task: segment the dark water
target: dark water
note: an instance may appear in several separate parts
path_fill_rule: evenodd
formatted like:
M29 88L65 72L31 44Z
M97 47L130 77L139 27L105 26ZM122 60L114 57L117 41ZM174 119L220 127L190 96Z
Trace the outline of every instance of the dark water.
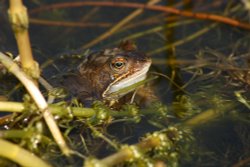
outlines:
M238 100L234 92L240 91L243 98L249 99L249 78L247 74L249 67L249 51L250 37L249 30L211 21L189 17L176 17L170 14L145 9L143 13L128 23L116 33L88 48L98 50L115 46L122 40L131 39L135 41L139 49L151 55L153 60L151 71L160 73L169 77L160 77L152 84L161 102L170 108L171 114L175 116L179 114L178 108L173 107L175 102L180 102L180 97L189 97L191 111L197 113L211 109L217 109L228 103L234 105L220 117L205 124L199 125L193 129L195 141L192 150L187 158L180 159L180 166L215 167L233 166L242 160L250 157L250 123L249 108ZM30 1L25 3L30 11L31 22L29 31L34 55L40 64L70 51L81 48L89 42L99 36L134 10L129 8L84 6L76 8L70 7L63 9L53 9L35 12L37 8L59 2L57 1ZM160 1L161 5L177 6L177 8L189 11L224 15L248 23L250 19L249 12L241 1L222 1L218 0L210 1L205 0L175 1ZM113 123L107 129L107 133L123 143L134 144L146 133L161 129L171 124L180 123L189 117L169 119L155 118L151 116L146 116L138 123ZM7 10L8 6L6 1L0 1L0 51L9 51L16 54L17 50L14 37L7 20ZM50 23L48 25L34 24L31 19L41 19L49 21L84 23L103 23L94 26L84 27L55 26ZM92 152L98 158L107 156L115 150L104 148ZM80 140L79 133L90 137L91 132L83 132L78 129L70 135L76 142ZM58 71L44 68L43 74L50 81ZM54 160L52 164L72 164L71 160L66 162ZM60 69L68 69L67 64L60 64ZM81 166L82 161L78 159L75 166ZM17 100L21 95L17 94L12 99ZM136 2L145 3L145 1L122 1L125 2ZM0 89L6 89L2 81ZM101 142L108 146L101 140L95 139L96 143ZM241 74L245 76L239 80ZM133 34L138 36L132 39ZM188 115L189 110L184 112Z

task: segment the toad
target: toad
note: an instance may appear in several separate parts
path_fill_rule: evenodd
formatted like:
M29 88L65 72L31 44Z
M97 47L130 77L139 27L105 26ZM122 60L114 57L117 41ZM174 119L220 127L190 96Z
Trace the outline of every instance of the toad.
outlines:
M145 53L138 51L135 45L127 41L122 43L117 47L109 49L104 50L90 54L83 60L77 68L77 71L69 74L65 75L62 83L72 96L75 97L86 106L90 106L91 103L95 100L101 100L107 102L116 101L125 95L134 90L130 90L126 92L115 94L114 93L126 87L128 87L145 79L148 71L151 64L151 60Z

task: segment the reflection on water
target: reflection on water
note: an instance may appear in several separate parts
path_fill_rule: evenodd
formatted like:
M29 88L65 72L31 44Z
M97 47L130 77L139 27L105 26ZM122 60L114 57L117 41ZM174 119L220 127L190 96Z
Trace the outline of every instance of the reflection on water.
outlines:
M177 159L181 166L240 166L241 160L249 159L250 155L249 134L250 121L248 100L249 96L248 90L250 81L249 68L250 57L249 52L249 30L217 22L189 17L180 16L148 9L137 12L133 18L117 29L111 32L111 28L130 14L134 13L136 9L114 6L103 7L99 6L89 6L73 7L69 3L63 8L45 8L51 4L60 2L58 1L34 1L26 3L30 13L30 36L34 54L43 69L43 76L52 83L55 76L69 68L74 68L82 59L68 59L61 64L53 60L65 54L71 55L73 49L82 52L86 52L85 46L91 50L99 50L115 46L121 41L127 39L135 41L139 49L144 51L152 57L153 63L151 70L153 74L159 76L157 80L150 83L163 105L169 109L163 114L159 114L155 111L157 107L137 119L133 119L126 117L120 117L109 122L110 125L102 124L95 127L116 144L126 143L131 144L138 142L140 138L147 133L166 128L177 123L183 124L195 115L207 112L204 119L205 123L200 122L192 126L193 134L192 148L188 150L176 148L173 152L184 158ZM106 157L115 151L112 145L101 137L93 135L93 129L90 128L88 120L82 119L75 121L66 119L59 121L63 131L65 129L73 148L86 156L92 155L98 158ZM210 14L215 14L236 19L245 22L249 22L249 12L246 4L239 1L230 1L216 0L212 1L202 0L189 0L173 1L160 1L157 5L169 6L190 12L198 12ZM0 22L1 26L0 35L0 51L9 51L15 55L17 51L14 37L7 20L7 5L6 1L0 1ZM8 79L1 75L0 95L10 100L23 101L23 91L14 86L18 83L14 78ZM72 160L67 161L57 155L58 150L51 146L52 153L44 154L44 158L56 166L63 164L72 164ZM95 44L90 43L108 31L109 35ZM211 121L206 122L206 118L210 118L209 111L217 112ZM74 157L77 162L74 166L82 166L82 158ZM164 157L160 156L154 160L168 162ZM28 124L17 123L16 127L23 128ZM135 0L128 0L123 2L140 2ZM148 1L139 1L144 4ZM69 125L72 129L67 129ZM247 166L247 162L243 165Z

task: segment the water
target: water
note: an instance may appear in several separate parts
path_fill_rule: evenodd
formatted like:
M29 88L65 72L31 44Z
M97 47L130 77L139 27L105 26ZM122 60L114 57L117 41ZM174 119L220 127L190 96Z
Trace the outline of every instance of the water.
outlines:
M121 40L130 39L135 40L139 49L151 55L153 60L152 71L162 74L152 84L160 102L167 106L168 110L165 117L153 110L147 114L143 115L139 123L126 121L127 117L117 118L111 125L102 124L95 127L107 137L120 143L132 144L138 142L140 138L147 133L166 128L171 125L181 124L196 114L212 110L223 112L218 117L192 127L195 140L191 143L180 145L190 147L188 151L184 150L177 151L183 158L179 159L180 166L216 167L237 165L243 159L249 159L250 154L249 125L249 109L246 103L242 102L245 98L248 102L249 77L248 73L249 59L249 30L215 22L191 17L176 17L176 15L164 14L158 11L146 10L144 12L120 28L116 33L88 48L95 50L116 46ZM84 6L75 8L69 7L62 9L53 9L36 12L37 9L59 1L33 1L26 4L30 12L30 18L31 22L29 31L34 55L40 64L75 49L83 48L88 43L99 36L110 28L116 23L134 11L134 9L113 7ZM88 125L88 121L82 119L73 121L67 118L59 121L63 130L68 129L71 142L71 147L87 156L91 155L102 158L114 153L115 149L102 138L94 137ZM172 5L187 11L224 15L249 23L249 12L240 1L208 1L204 0L196 1L162 1L160 5ZM7 21L7 6L6 2L0 2L1 13L0 20L1 27L0 34L0 51L10 51L15 55L17 52L15 40ZM65 165L81 166L83 160L76 156L69 160L63 160L58 154L57 148L51 147L48 153L35 152L56 166ZM87 23L96 24L88 27L64 26L55 26L51 21L47 25L35 24L36 19L61 22ZM49 81L57 74L57 70L44 69L43 74ZM1 94L5 94L7 89L13 89L13 85L8 85L8 81L2 77L1 79L7 84L1 84ZM9 99L22 101L22 92L16 91ZM171 166L170 161L159 156L158 160L164 161ZM80 133L85 140L88 150L83 146ZM67 64L59 64L64 69L68 69ZM140 2L135 0L126 2ZM74 127L72 131L67 127ZM236 96L239 91L241 96ZM139 1L144 4L147 1ZM246 162L243 166L249 166ZM231 107L224 107L231 104Z

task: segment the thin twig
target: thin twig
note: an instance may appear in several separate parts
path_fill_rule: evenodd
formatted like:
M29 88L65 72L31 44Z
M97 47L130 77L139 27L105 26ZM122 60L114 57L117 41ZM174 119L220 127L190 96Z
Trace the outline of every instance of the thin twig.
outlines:
M246 165L250 164L250 157L249 157L245 159L243 159L241 160L232 166L233 167L244 167Z
M97 38L93 40L86 44L87 45L82 46L83 49L89 48L103 40L107 38L120 29L127 23L139 15L143 12L143 9L137 9L137 10L133 12L126 17L120 21L114 26L112 28L105 32ZM148 5L152 5L159 2L161 0L151 0L146 4Z
M120 2L109 2L105 1L101 2L90 1L86 1L84 2L70 2L62 3L52 4L34 9L30 12L31 14L36 13L43 11L54 9L67 8L72 7L93 6L111 6L124 8L136 8L152 10L166 13L170 13L186 17L190 17L205 20L209 20L218 22L245 29L250 30L250 24L243 22L230 18L218 15L198 12L194 12L181 10L175 8L157 5L146 5L142 3L138 3Z
M56 26L73 27L79 27L83 28L90 27L109 27L113 24L109 23L85 23L77 22L61 21L54 21L42 19L32 18L29 19L29 20L31 24L43 25L50 26Z
M152 55L157 54L166 50L170 48L171 48L182 45L183 44L195 39L196 38L202 35L203 34L204 34L211 30L219 24L215 23L214 23L210 25L190 35L185 37L186 38L176 41L173 43L166 45L165 46L152 51L148 53L148 55Z

